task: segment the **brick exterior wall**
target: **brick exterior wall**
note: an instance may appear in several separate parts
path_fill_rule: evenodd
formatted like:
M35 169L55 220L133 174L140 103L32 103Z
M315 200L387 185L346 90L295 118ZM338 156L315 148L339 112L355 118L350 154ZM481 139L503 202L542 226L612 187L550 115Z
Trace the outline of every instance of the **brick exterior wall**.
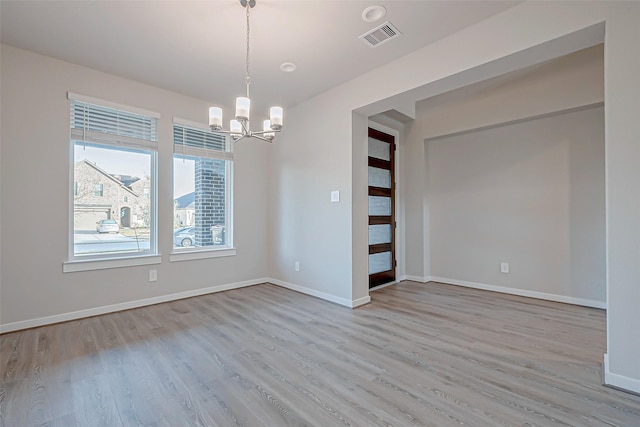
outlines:
M195 162L195 245L200 246L221 245L225 244L224 231L226 209L225 206L225 191L226 187L225 178L225 162L221 160L217 160L201 158ZM214 230L218 230L217 235L214 236Z

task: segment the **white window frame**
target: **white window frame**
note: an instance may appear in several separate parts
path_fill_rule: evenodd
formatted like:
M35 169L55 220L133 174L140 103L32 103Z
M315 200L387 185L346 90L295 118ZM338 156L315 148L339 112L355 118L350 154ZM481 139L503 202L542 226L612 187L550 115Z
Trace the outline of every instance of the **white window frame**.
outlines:
M150 174L151 178L150 199L150 251L138 252L129 252L102 254L75 255L74 247L74 146L78 139L74 137L73 132L70 128L69 142L70 146L69 163L69 210L70 214L68 220L68 260L63 263L63 272L73 272L115 268L131 266L159 264L162 256L158 253L158 235L157 218L158 214L157 197L158 173L158 140L141 143L126 137L110 136L106 138L100 135L95 136L88 132L83 140L104 145L119 146L150 151ZM113 102L68 92L67 97L71 102L76 101L136 114L147 116L156 120L156 136L158 129L159 113L138 108L119 104Z
M174 141L173 145L172 162L172 166L175 159L175 154L182 155L187 154L196 157L205 157L214 159L227 161L227 168L225 183L225 235L226 245L223 247L214 247L210 246L202 247L176 248L173 241L173 233L171 233L171 244L172 252L170 255L170 262L231 256L236 256L236 250L233 243L233 175L234 158L233 153L233 143L230 136L226 136L225 145L226 151L219 151L202 149L191 147L177 146ZM203 131L209 133L211 132L210 128L204 124L180 118L174 117L172 130L177 126L181 126ZM176 183L172 176L172 185ZM175 215L175 210L171 216Z

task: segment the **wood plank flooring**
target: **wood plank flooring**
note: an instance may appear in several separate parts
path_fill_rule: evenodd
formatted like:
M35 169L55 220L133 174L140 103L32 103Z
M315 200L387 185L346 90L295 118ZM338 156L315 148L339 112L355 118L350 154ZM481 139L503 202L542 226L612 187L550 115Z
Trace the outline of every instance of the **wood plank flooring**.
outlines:
M605 346L605 311L433 283L404 282L372 293L373 303L354 310L267 284L2 335L0 339L0 425L9 427L40 426L460 426L640 426L640 397L601 386L600 369Z

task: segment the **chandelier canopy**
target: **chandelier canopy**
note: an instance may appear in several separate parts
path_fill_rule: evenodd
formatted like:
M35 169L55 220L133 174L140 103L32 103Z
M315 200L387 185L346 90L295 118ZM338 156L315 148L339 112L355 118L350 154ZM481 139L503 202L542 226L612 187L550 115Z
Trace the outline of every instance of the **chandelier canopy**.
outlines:
M240 0L240 4L246 11L246 72L245 76L246 86L246 97L237 97L236 102L235 119L230 120L230 127L228 131L222 129L222 108L218 107L209 107L209 125L212 131L217 133L230 134L234 141L238 141L244 138L256 138L265 141L270 142L275 138L275 133L281 131L283 124L283 108L278 106L274 106L270 108L270 119L263 122L263 127L262 131L251 131L249 122L251 101L249 97L249 90L251 82L250 75L250 9L256 5L256 0Z

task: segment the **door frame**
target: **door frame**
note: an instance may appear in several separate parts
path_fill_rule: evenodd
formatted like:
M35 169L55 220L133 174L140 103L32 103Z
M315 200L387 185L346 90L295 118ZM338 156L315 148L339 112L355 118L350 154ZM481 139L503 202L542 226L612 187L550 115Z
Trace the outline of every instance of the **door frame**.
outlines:
M392 178L393 184L393 200L392 213L395 224L392 227L393 253L394 263L393 268L394 276L394 280L371 287L369 287L369 291L379 289L399 282L404 271L404 240L402 237L401 228L403 227L400 215L401 209L400 210L401 200L399 196L402 184L398 178L402 152L400 141L400 130L389 127L380 123L369 120L368 123L367 136L369 133L369 128L379 132L385 133L393 137L395 149L393 166L393 174ZM367 266L369 252L367 249ZM367 225L369 222L369 217L367 214ZM367 248L369 246L367 236ZM368 158L368 149L367 151L367 160Z

